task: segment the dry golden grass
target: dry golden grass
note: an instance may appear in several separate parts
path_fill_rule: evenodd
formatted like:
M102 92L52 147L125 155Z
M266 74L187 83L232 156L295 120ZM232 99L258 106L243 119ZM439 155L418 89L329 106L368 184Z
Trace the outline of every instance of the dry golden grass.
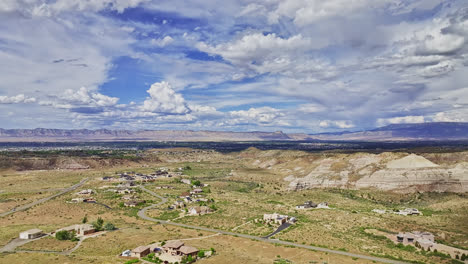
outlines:
M77 243L78 242L73 242L69 240L63 241L57 240L56 238L48 236L28 243L24 245L17 248L17 249L22 250L32 250L36 251L40 250L59 251L63 251L72 249Z
M70 257L36 253L28 254L0 254L0 263L124 263L116 256L124 250L162 240L205 236L211 233L154 224L135 217L135 209L121 208L117 205L123 200L107 194L97 188L110 184L92 178L114 175L116 171L133 171L148 173L160 167L177 168L189 164L192 168L187 178L195 178L209 184L210 193L206 194L207 198L213 198L218 210L211 214L197 217L185 217L175 221L189 224L226 230L230 230L255 218L261 218L264 213L278 212L298 217L299 223L279 234L275 237L308 245L312 244L359 253L400 256L406 259L427 262L442 263L441 259L424 257L419 254L388 247L385 241L380 241L362 233L362 228L382 228L393 232L418 230L434 232L437 238L452 244L468 247L468 199L465 195L445 194L417 194L405 195L368 190L353 191L347 190L309 190L297 192L286 191L284 177L291 174L304 175L320 164L318 160L326 156L332 158L338 154L310 154L302 152L249 150L245 152L222 155L201 153L202 162L196 162L198 153L172 153L163 158L167 161L135 166L108 167L98 170L74 171L35 171L18 173L10 171L0 173L0 189L4 191L0 197L33 200L39 198L36 190L67 187L88 176L92 180L80 189L92 188L99 191L94 196L99 202L112 206L111 210L95 204L71 204L64 202L75 196L70 193L29 209L0 219L0 245L4 245L22 231L36 227L48 232L68 225L80 223L85 214L91 222L100 217L115 224L119 230L85 240L80 248ZM335 263L368 263L360 259L356 260L342 256L325 254L297 248L288 248L242 238L221 235L199 240L190 240L187 244L206 249L214 247L219 254L200 263L272 263L279 255L296 263L308 263L312 261ZM158 215L183 192L189 190L189 185L177 183L172 179L164 178L146 186L147 188L169 198L169 202L154 210L148 211L149 215ZM427 211L429 215L408 217L391 214L379 215L371 212L373 208L401 209L406 207L416 207ZM308 200L319 202L327 201L335 209L325 210L296 210L294 206ZM236 230L241 233L263 235L273 231L273 227L249 223ZM349 165L348 157L332 164L335 170L341 170ZM405 155L400 153L382 154L383 161ZM46 247L47 239L23 247ZM158 200L145 193L139 193L140 199ZM155 189L162 185L171 185L176 189ZM0 204L0 210L11 207L11 203ZM433 157L450 160L454 157ZM63 244L51 245L59 249ZM259 159L257 166L252 164ZM266 165L262 169L258 164Z

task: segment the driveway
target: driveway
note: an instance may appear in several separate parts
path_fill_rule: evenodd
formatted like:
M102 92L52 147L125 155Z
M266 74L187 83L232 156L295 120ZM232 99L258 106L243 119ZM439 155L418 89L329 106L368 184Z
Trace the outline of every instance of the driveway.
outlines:
M267 239L275 235L285 229L289 227L290 225L291 227L291 224L287 222L284 223L277 228L277 230L276 230L272 233L264 237L263 238Z

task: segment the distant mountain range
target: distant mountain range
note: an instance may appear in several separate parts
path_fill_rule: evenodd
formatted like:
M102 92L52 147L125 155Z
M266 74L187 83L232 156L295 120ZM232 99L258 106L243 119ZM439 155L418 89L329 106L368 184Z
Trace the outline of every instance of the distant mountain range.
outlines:
M468 140L468 123L446 122L436 122L432 123L408 124L396 124L365 131L353 132L345 132L314 134L286 134L280 131L274 132L230 132L208 131L195 131L189 130L185 131L171 130L140 130L136 131L124 130L110 130L104 129L92 130L84 129L76 130L36 128L38 129L0 129L0 142L47 142L70 141L74 142L97 141L268 141L272 140L279 141L317 140L332 141L416 141L436 140L438 141L449 140Z
M366 131L352 132L330 133L316 134L310 135L311 138L321 140L373 141L417 141L436 140L440 141L445 140L468 140L468 123L454 122L433 122L431 123L403 124L394 124Z

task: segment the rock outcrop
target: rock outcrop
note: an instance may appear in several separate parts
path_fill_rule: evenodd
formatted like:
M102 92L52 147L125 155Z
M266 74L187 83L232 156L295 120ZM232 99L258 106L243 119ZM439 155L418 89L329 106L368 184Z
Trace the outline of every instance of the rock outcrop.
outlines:
M343 160L338 161L334 158L327 158L316 161L319 165L304 177L297 178L290 175L284 179L289 182L289 189L296 190L314 188L348 188L355 189L372 188L402 192L428 191L441 192L468 192L468 163L464 162L449 166L440 166L432 162L421 156L412 154L401 158L396 158L394 154L383 153L378 155L367 154L356 158L349 158L346 165L338 170L334 169L337 163L343 164Z

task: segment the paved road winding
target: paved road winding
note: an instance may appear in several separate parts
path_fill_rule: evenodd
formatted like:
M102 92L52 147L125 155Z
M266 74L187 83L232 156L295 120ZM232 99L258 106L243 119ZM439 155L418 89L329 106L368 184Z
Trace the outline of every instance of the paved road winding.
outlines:
M78 183L70 187L64 189L60 192L51 196L43 198L25 205L20 206L11 210L0 214L0 217L4 217L19 211L23 211L41 203L43 203L52 199L74 190L78 188L84 184L88 179L89 178L84 178Z
M190 225L163 220L153 218L146 215L146 211L156 207L167 202L167 198L161 196L149 190L142 186L140 186L141 189L156 197L161 199L162 201L158 203L144 208L139 211L138 214L139 217L145 220L156 222L163 224L171 225L186 228L200 230L210 232L218 233L260 241L275 244L279 244L289 246L291 246L325 252L363 259L384 263L395 264L408 264L405 262L381 258L358 254L313 246L303 245L285 241L270 239L244 234L221 230L216 229L197 226Z

